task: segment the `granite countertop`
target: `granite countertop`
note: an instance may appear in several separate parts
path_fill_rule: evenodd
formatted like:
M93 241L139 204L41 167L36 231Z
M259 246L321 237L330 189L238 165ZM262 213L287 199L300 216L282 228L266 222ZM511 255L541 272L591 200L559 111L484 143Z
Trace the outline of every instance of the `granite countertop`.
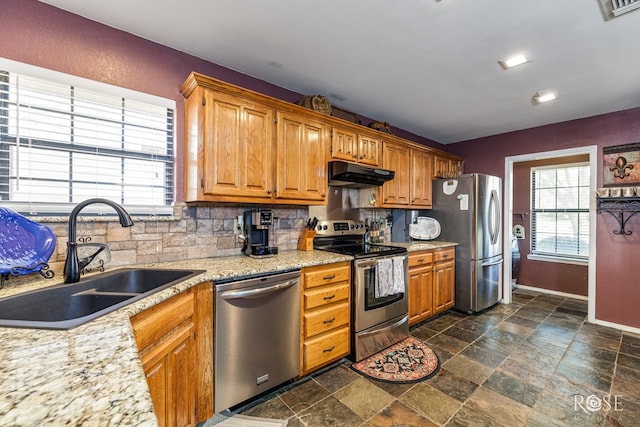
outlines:
M398 246L406 248L409 252L413 252L417 251L439 249L457 246L457 243L450 242L436 241L413 241L409 242L391 242L387 244L393 246Z
M273 258L257 259L241 256L188 260L128 267L204 270L205 272L118 310L70 330L49 330L0 327L0 426L47 425L119 425L156 426L157 422L129 319L132 316L202 282L231 278L351 260L351 256L315 251L286 251ZM0 290L0 298L35 289L61 283L61 277L53 282L44 280L21 286Z

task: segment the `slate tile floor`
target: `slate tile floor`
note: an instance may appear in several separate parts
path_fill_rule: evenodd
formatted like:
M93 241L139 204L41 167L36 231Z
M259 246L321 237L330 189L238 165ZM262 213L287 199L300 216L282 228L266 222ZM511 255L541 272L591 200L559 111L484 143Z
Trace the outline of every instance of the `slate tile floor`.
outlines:
M295 384L287 386L238 410L246 415L290 420L288 426L508 426L640 426L640 336L585 322L587 302L517 289L511 305L500 305L482 314L468 316L452 311L412 328L411 335L427 342L440 357L442 366L438 375L423 382L412 384L389 384L368 379L351 370L346 360Z

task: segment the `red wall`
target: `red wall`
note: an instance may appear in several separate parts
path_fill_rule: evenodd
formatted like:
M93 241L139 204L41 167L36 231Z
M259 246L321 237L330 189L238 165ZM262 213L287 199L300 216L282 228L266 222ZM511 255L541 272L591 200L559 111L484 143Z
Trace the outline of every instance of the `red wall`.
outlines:
M628 110L550 125L447 145L449 151L465 156L465 171L486 173L504 177L505 157L586 146L598 145L597 176L598 187L602 186L603 179L602 156L602 148L608 146L640 142L640 108ZM592 240L596 245L596 319L628 326L640 329L640 277L638 270L640 243L640 214L629 220L627 227L633 234L626 236L612 234L618 227L617 221L607 213L597 214L596 235Z
M175 100L177 105L176 114L176 197L178 201L182 200L182 184L183 166L182 151L184 128L182 119L184 115L183 98L178 90L190 72L194 71L290 102L296 102L302 95L184 53L78 16L35 0L0 0L0 26L2 33L0 44L0 57L46 68ZM442 145L394 127L394 134L433 147L443 149ZM362 116L357 117L365 125L374 120Z

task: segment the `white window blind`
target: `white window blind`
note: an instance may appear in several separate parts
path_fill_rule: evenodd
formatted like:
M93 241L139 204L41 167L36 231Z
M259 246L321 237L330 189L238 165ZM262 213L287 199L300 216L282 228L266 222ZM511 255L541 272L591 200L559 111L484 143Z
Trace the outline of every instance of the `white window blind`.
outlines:
M79 78L3 60L0 64L0 203L20 212L33 215L68 214L75 204L89 198L100 197L109 199L122 205L132 214L172 214L173 196L174 101L155 97ZM111 213L110 208L103 208L105 213Z
M590 172L588 164L578 164L557 165L549 167L532 168L531 181L532 208L531 225L531 254L564 258L587 259L589 250L589 196Z

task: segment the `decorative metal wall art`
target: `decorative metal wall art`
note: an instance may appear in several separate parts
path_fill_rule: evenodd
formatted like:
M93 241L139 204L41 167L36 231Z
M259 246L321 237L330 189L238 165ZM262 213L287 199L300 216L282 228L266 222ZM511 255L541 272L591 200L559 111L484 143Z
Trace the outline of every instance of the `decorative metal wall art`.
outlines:
M606 147L603 148L603 172L604 176L603 185L606 187L617 186L640 185L640 143L629 144Z

